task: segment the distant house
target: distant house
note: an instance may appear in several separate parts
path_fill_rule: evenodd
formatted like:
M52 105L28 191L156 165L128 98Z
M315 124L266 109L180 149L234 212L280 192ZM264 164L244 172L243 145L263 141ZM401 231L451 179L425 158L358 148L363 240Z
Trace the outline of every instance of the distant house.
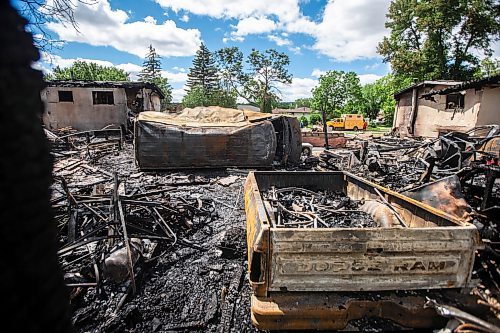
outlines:
M310 108L306 107L298 107L300 108L288 109L281 109L277 108L272 110L273 115L274 114L289 115L294 116L298 118L304 116L308 119L313 112Z
M500 86L499 81L500 75L468 82L446 81L425 81L411 86L398 92L394 96L397 102L393 124L393 130L401 136L426 137L437 137L442 134L452 131L465 131L476 126L500 123Z
M48 81L41 93L41 97L46 106L43 116L43 122L48 129L58 129L66 127L71 127L77 130L90 130L101 129L109 125L120 126L127 126L128 113L136 114L143 111L160 111L161 100L164 96L160 89L154 84L141 82L114 82L92 81Z

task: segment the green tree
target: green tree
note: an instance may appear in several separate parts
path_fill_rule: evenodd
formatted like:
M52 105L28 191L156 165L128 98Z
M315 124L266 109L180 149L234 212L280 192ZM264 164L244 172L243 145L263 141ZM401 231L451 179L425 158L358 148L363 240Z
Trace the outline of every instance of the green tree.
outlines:
M154 77L152 81L151 82L155 84L163 93L165 97L162 99L161 104L161 109L163 110L171 103L172 99L172 88L170 84L168 83L168 79L160 76L155 78Z
M219 83L222 89L229 94L234 93L238 95L238 88L243 79L244 72L243 71L243 53L236 47L226 47L215 52L216 63L220 81Z
M171 102L172 98L172 88L169 83L167 78L161 77L161 58L156 52L153 46L150 44L147 54L143 63L143 67L139 75L140 81L147 82L155 83L165 96L161 103L161 108L165 109L167 105Z
M397 76L393 74L388 74L371 84L367 84L362 87L361 99L359 101L359 108L366 117L372 120L376 119L376 118L381 111L383 112L386 125L392 124L396 105L396 102L394 98L395 93L411 85L412 81L409 77Z
M187 93L183 99L183 107L210 106L215 105L225 107L236 108L236 94L231 88L224 85L218 75L215 63L215 57L203 43L193 59L193 65L189 70L187 84L188 88Z
M224 107L232 108L236 108L236 95L229 95L224 91L220 89L213 90L211 94L206 94L205 88L204 90L202 86L197 86L192 87L187 93L184 97L182 101L183 107L188 108L192 108L198 106L212 106L214 105Z
M337 116L341 113L358 113L358 107L361 96L361 88L359 79L356 73L352 72L336 71L332 70L323 75L320 76L318 86L312 89L313 98L312 99L312 105L315 110L324 110L330 117Z
M129 74L123 70L110 66L102 66L92 62L76 61L71 66L63 68L58 66L54 68L53 72L45 76L47 80L81 80L104 81L129 81Z
M148 51L143 62L143 67L138 76L139 76L140 81L147 82L153 82L153 79L161 77L161 57L156 52L155 48L150 44Z
M246 100L252 105L259 106L261 111L266 112L271 111L273 101L280 101L278 85L282 84L290 84L293 76L288 72L289 58L285 53L281 53L273 49L268 49L263 52L253 49L246 59L247 71L244 70L243 55L241 51L235 47L220 49L217 53L217 60L223 85L229 87L241 97Z
M201 86L205 92L205 93L209 94L213 91L219 89L219 79L217 75L217 69L215 65L215 60L212 54L204 44L202 43L193 60L193 66L189 70L188 77L186 85L191 89L195 86Z
M364 85L361 89L361 99L359 104L359 108L365 117L371 120L376 119L381 109L382 102L385 97L385 93L384 89L387 88L376 82Z
M299 118L300 123L305 127L308 126L309 122L308 118L303 115Z
M478 78L486 77L490 76L499 75L500 73L500 59L498 58L486 58L481 61L480 66L475 76Z
M477 70L479 63L479 59L474 50L482 50L487 57L492 54L492 42L499 40L500 24L500 2L493 0L456 0L452 1L436 0L395 0L391 3L387 17L386 27L392 32L378 46L378 51L384 58L384 62L390 62L395 74L407 76L421 80L430 79L450 79L463 80L470 79Z
M208 99L206 95L202 86L193 86L182 99L182 104L184 108L192 108L198 106L204 106L208 105Z
M322 122L322 116L320 114L316 113L312 113L309 119L309 123L312 125L314 125L318 124Z
M312 98L301 98L296 100L295 101L295 107L299 108L300 107L306 107L310 108L312 104Z

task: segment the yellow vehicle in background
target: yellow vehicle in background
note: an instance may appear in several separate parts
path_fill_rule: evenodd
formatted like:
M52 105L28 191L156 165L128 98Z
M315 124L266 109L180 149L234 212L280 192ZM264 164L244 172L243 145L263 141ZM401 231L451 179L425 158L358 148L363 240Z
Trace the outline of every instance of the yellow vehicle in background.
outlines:
M336 118L331 120L327 122L327 126L333 128L333 130L352 130L356 131L361 129L365 130L368 124L367 122L361 114L345 114L340 118Z

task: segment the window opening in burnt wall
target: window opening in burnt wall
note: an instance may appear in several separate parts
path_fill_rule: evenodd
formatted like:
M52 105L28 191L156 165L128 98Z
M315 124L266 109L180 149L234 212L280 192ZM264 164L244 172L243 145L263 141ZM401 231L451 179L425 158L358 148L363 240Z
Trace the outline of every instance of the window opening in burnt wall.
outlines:
M463 109L464 107L464 101L465 97L463 94L459 93L456 93L452 94L448 94L446 97L446 109L451 110L459 109Z
M93 91L92 94L93 100L93 104L96 105L102 104L109 105L113 105L114 103L114 99L113 92L111 91Z
M58 93L59 102L73 102L73 92L71 91L61 91L61 89Z

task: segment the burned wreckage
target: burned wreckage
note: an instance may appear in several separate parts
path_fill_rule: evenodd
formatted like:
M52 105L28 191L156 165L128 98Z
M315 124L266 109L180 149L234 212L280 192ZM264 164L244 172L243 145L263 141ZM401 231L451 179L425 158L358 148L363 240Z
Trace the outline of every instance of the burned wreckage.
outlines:
M59 257L71 295L73 323L78 331L146 331L249 332L257 329L274 330L303 329L385 330L442 328L448 323L445 314L463 321L455 326L476 326L485 331L495 332L498 316L498 235L497 220L499 189L494 180L498 172L499 126L486 126L463 133L449 133L437 139L420 140L387 136L348 140L345 148L323 151L319 157L300 157L300 132L294 118L219 108L194 108L175 115L144 112L135 119L132 145L121 130L45 132L52 142L55 161L52 205L59 225ZM250 171L243 168L268 169L274 166L275 171Z
M299 164L302 145L300 127L297 118L283 115L273 115L245 110L244 111L217 107L197 107L193 109L184 109L181 114L170 115L157 112L141 112L135 121L134 132L135 154L138 167L144 170L153 169L242 167L270 167L274 165L281 166Z

